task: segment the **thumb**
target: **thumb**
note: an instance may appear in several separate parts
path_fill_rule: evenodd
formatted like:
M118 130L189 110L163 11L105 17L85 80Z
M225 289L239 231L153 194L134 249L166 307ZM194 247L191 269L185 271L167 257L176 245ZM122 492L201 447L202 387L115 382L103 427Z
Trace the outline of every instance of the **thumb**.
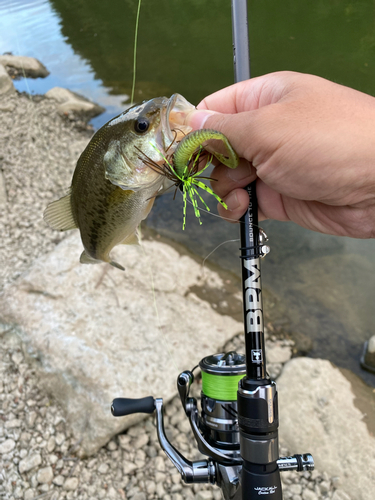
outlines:
M214 111L208 110L199 110L195 109L187 115L185 124L189 126L194 130L197 130L203 128L214 128L210 126L205 126L207 119L216 115L223 116L222 114Z
M209 110L194 110L185 118L185 125L191 126L194 131L203 128L217 130L225 135L234 149L240 157L243 157L251 161L254 153L250 145L254 142L251 139L254 134L254 129L253 122L255 118L253 111L231 114L224 114Z

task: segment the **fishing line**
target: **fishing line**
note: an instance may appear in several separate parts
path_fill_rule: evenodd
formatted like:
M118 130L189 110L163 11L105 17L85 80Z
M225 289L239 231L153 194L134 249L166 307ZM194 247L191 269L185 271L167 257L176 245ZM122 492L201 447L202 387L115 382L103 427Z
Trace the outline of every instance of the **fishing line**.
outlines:
M130 104L132 105L134 102L135 85L136 77L136 64L137 48L138 30L140 14L141 2L141 0L138 1L138 6L136 18L135 35L134 42L133 63L133 79Z
M202 269L204 272L204 268L206 260L221 246L230 242L237 242L241 240L238 238L236 239L227 240L223 242L222 242L215 247L204 259L202 263Z
M151 266L149 262L148 256L142 241L141 227L139 226L138 230L139 238L139 244L141 248L146 259L146 263L148 267L151 278L151 289L153 297L153 302L156 315L158 328L161 334L162 339L169 357L173 364L177 372L180 370L176 363L174 355L169 348L169 341L161 325L160 318L157 305L156 296L155 290L154 277Z
M237 401L237 396L238 384L240 380L244 377L244 373L238 374L234 374L223 376L220 374L216 375L209 373L205 372L201 366L202 384L202 392L210 398L223 401Z

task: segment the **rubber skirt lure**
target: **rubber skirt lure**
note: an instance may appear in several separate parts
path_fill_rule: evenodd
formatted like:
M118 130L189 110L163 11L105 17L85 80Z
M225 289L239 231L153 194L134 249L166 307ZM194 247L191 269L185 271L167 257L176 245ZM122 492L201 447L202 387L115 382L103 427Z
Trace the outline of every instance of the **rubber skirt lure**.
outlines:
M165 176L175 184L176 188L181 190L183 194L183 229L185 229L186 223L186 215L187 197L189 197L193 207L196 216L201 224L198 198L206 210L211 211L199 193L198 188L202 189L211 195L226 209L228 208L224 201L208 186L200 179L213 180L212 178L202 176L202 174L210 165L214 156L222 163L230 168L237 168L239 160L238 156L232 147L225 135L213 129L202 129L187 134L179 143L174 153L168 157L164 157L164 164L161 166L153 162L147 156L142 160L156 171ZM210 153L203 168L200 168L203 153ZM210 141L220 141L216 147ZM219 147L225 149L225 153L218 151Z

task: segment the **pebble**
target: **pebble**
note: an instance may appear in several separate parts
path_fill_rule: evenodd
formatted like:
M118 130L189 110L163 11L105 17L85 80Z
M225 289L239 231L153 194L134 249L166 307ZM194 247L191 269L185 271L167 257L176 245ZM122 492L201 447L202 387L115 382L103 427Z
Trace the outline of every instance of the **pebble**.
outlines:
M195 497L195 500L212 500L213 496L212 492L209 490L203 490L199 492L198 492Z
M290 484L289 490L291 491L293 495L300 495L302 491L302 486L299 484L292 484L291 486Z
M50 466L43 468L39 469L38 473L37 474L37 479L38 483L49 483L52 481L53 477L53 470L51 466Z
M37 417L37 413L35 411L31 411L26 418L27 418L27 423L30 428L34 427L34 424Z
M25 499L23 500L31 500L35 497L35 493L33 489L28 489L26 490L25 490L23 498Z
M13 419L5 422L5 428L10 429L22 427L21 426L22 423L20 419Z
M328 493L330 490L330 482L328 481L322 481L319 486L321 493L324 494Z
M47 446L47 451L50 453L54 450L56 445L56 441L54 437L52 436L48 439Z
M99 473L103 474L107 474L109 467L110 466L106 463L102 463L98 468L99 469L97 469Z
M134 496L130 497L133 499L131 500L147 500L147 498L144 492L140 492L136 493Z
M351 498L348 494L343 491L338 489L333 493L332 500L351 500Z
M149 437L148 434L144 433L145 434L141 434L137 439L132 442L132 446L136 449L138 450L138 449L142 448L147 445L149 441Z
M124 475L127 475L132 473L133 471L138 469L137 465L134 464L134 463L127 461L126 460L123 466L123 471Z
M78 478L76 477L71 477L67 479L66 479L63 485L63 489L66 490L72 491L77 489L79 482Z
M117 450L117 445L115 441L113 440L112 440L107 444L107 448L110 452L111 451Z
M40 454L36 453L34 453L29 456L26 457L20 461L19 466L19 471L21 474L25 472L27 472L38 466L42 463L42 459Z
M302 499L305 500L318 500L318 496L317 495L314 491L309 489L305 489L302 495Z
M15 448L16 444L14 440L12 439L8 439L1 443L0 446L0 454L7 454L9 453Z
M65 480L64 476L60 475L56 476L53 480L53 483L57 485L58 486L62 486Z

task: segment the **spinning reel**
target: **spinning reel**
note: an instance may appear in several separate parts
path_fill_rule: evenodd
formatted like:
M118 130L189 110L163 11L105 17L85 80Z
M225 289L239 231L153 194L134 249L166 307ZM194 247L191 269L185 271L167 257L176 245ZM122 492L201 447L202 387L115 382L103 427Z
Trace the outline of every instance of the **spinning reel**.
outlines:
M206 460L191 461L186 458L169 442L164 431L163 414L163 399L148 397L140 399L130 399L118 398L113 400L111 409L114 416L122 416L134 413L152 413L156 410L156 426L160 445L180 473L185 483L207 483L216 484L222 489L225 500L255 499L255 495L268 495L274 500L282 499L280 476L280 470L308 471L314 468L313 457L309 454L279 458L277 430L278 426L276 385L272 382L258 386L253 392L241 387L242 380L246 373L245 355L229 352L204 357L199 364L202 375L201 410L199 414L197 399L188 396L194 378L192 371L185 370L177 377L177 386L182 405L190 423L199 451L208 457ZM246 412L246 416L241 416L241 409ZM250 412L248 406L250 401Z

